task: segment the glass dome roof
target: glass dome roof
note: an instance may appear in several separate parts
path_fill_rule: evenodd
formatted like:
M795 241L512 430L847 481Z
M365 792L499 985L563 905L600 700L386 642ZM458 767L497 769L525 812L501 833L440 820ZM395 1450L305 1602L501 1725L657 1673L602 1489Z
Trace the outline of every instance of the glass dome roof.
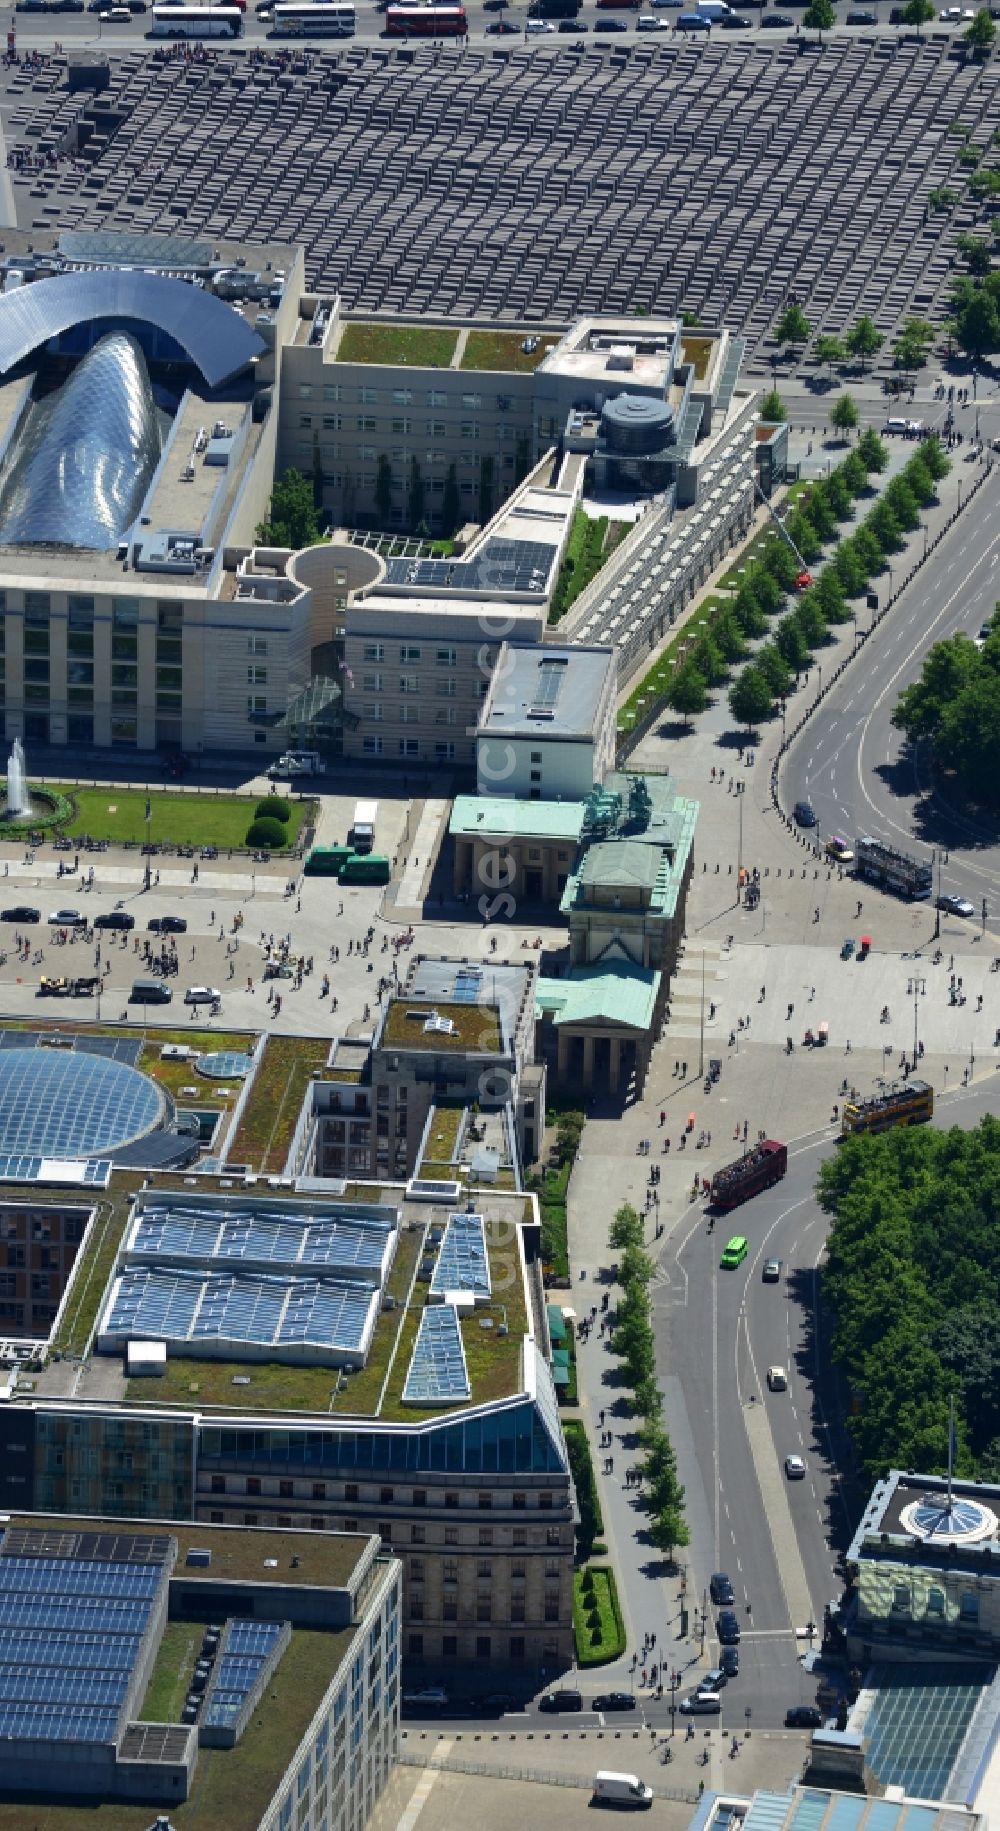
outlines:
M163 1093L152 1079L119 1061L86 1053L40 1047L0 1050L0 1148L6 1152L24 1152L51 1158L78 1159L109 1152L141 1137L162 1124L168 1111Z

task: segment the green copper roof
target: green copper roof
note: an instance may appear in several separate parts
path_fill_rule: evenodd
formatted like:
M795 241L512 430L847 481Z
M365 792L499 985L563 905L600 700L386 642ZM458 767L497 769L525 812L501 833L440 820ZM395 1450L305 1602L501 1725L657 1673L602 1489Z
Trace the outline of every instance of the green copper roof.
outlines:
M556 1026L580 1023L608 1023L644 1031L651 1028L661 973L622 962L574 968L565 978L539 977L536 986L536 1014L551 1013Z

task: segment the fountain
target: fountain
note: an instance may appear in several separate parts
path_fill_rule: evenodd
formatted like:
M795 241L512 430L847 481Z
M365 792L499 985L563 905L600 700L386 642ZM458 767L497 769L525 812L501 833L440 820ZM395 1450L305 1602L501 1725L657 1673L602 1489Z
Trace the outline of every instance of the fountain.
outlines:
M20 739L15 737L8 760L7 775L6 814L8 818L17 819L23 818L29 810L26 786L26 778L23 749Z

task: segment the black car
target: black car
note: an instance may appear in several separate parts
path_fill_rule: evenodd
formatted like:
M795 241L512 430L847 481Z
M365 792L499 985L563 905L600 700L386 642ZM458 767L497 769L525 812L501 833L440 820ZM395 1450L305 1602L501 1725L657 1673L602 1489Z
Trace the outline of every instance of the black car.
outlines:
M815 1729L821 1727L823 1722L823 1716L819 1709L814 1706L799 1705L790 1708L786 1711L785 1726L791 1728L802 1728Z
M135 926L135 916L123 911L113 911L98 914L94 919L93 925L95 929L132 930Z
M730 12L720 18L717 22L722 30L751 29L753 22L748 18L738 13Z
M487 35L510 35L519 33L519 27L510 21L500 20L487 25L485 29Z
M795 22L790 16L779 13L767 13L762 16L761 23L762 28L792 28Z
M171 933L186 933L188 925L186 918L177 915L168 914L164 915L151 917L147 924L148 932Z
M595 1697L593 1701L593 1709L607 1712L620 1711L634 1711L637 1706L634 1695L620 1691L613 1692Z
M594 32L608 32L623 33L628 31L628 26L626 22L615 19L597 19L594 24Z
M727 1678L735 1678L739 1673L739 1649L735 1646L730 1645L721 1647L719 1658L721 1669Z
M38 908L17 905L0 910L0 921L13 922L27 925L40 923L41 919L41 914Z
M539 1711L552 1713L578 1711L583 1709L582 1693L574 1689L562 1689L545 1694L539 1701Z
M589 28L585 22L574 19L564 19L558 23L557 32L565 34L575 34L586 33Z
M811 828L817 826L817 817L810 801L804 799L796 802L793 811L793 816L797 824L803 827ZM793 22L782 15L773 14L764 16L763 25L789 25Z
M727 1573L721 1572L711 1574L709 1587L711 1602L717 1606L731 1605L735 1599L734 1589L730 1578Z
M851 9L846 16L846 24L857 26L873 26L878 24L876 15L872 12L864 9Z
M741 1640L741 1628L737 1613L732 1609L723 1609L719 1614L717 1620L717 1633L720 1645L735 1645Z

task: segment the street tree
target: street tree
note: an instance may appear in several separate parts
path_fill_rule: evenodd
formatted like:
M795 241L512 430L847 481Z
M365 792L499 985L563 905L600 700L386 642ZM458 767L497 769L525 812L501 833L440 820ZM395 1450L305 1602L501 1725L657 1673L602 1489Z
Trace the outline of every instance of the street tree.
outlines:
M642 1246L644 1237L642 1220L636 1209L629 1204L624 1204L617 1210L609 1232L609 1244L615 1251L622 1251L630 1245Z
M819 559L822 552L822 544L811 521L802 512L794 511L786 518L785 525L786 531L807 564L811 564Z
M774 694L765 675L758 666L751 664L740 673L729 692L729 708L737 723L752 729L768 716L772 707Z
M866 582L865 573L849 542L841 542L832 564L844 594L848 597L854 597L860 594Z
M850 614L845 602L843 588L832 565L824 568L814 588L827 622L838 623L846 621Z
M989 52L996 38L996 25L988 9L980 8L963 35L966 45L977 55L984 56Z
M666 1508L649 1523L649 1537L654 1547L663 1553L672 1565L675 1549L685 1546L689 1541L689 1531L682 1512L676 1508Z
M896 551L903 545L900 521L887 501L883 500L875 506L868 518L868 524L886 554Z
M791 548L782 537L775 535L767 542L763 551L762 565L783 594L791 589L800 570L799 562Z
M818 362L828 366L832 383L834 366L844 362L847 354L845 345L840 338L832 334L822 334L814 341L813 354Z
M853 516L853 500L849 488L839 468L832 473L826 483L826 499L838 521L846 521Z
M780 316L774 328L775 337L778 344L792 346L807 342L811 332L811 324L797 303L790 303Z
M803 25L808 29L816 29L821 44L823 32L832 29L835 22L835 16L830 0L811 0L803 16Z
M852 450L844 460L839 469L852 496L856 498L865 490L868 480L867 471L863 461L857 452Z
M900 18L902 23L917 28L918 37L922 35L920 29L922 25L929 22L935 18L935 7L932 0L907 0L901 10Z
M757 654L755 665L763 675L775 697L786 694L789 689L791 681L791 672L774 643L770 642L763 646Z
M726 661L730 663L742 660L747 652L747 644L733 609L727 607L718 614L713 622L712 631L713 638Z
M801 511L815 530L822 544L829 542L836 533L837 519L824 483L817 483L802 502Z
M947 476L951 468L951 462L944 450L938 437L935 435L922 440L919 452L911 462L918 462L925 466L936 483L940 482Z
M802 593L793 615L810 650L815 649L827 638L827 622L814 587Z
M792 612L783 617L776 627L774 641L783 659L792 670L799 671L805 664L808 659L810 650L796 615Z
M696 643L690 657L694 667L709 687L720 684L726 677L728 672L725 658L712 632L707 630Z
M903 531L913 531L920 523L920 511L916 496L905 474L900 474L887 486L882 499L889 506Z
M852 538L853 548L868 578L874 577L882 568L884 563L884 552L875 534L867 522L856 530Z
M784 423L787 419L787 411L777 389L773 388L766 392L762 398L760 408L760 420L767 423Z
M781 608L785 590L765 564L761 563L753 567L750 576L759 601L766 615L773 616ZM772 545L784 545L776 539L768 544L768 551Z
M687 661L678 669L671 683L667 697L668 705L683 717L686 726L690 727L693 717L704 711L710 701L705 679L692 662Z
M860 361L863 373L866 361L873 360L883 346L884 338L869 315L863 313L847 333L844 340L846 349L850 356Z
M857 451L869 474L880 473L885 470L889 460L887 448L874 428L868 427L862 433L857 444Z
M733 603L733 612L740 628L746 637L755 637L763 634L767 627L768 620L756 592L750 584L744 583L740 588Z
M852 396L845 392L837 399L830 413L830 423L833 429L846 435L857 428L860 418L858 408Z
M935 736L946 710L966 692L979 672L980 658L974 644L962 634L934 644L926 655L919 676L904 688L891 715L891 723L912 739Z

